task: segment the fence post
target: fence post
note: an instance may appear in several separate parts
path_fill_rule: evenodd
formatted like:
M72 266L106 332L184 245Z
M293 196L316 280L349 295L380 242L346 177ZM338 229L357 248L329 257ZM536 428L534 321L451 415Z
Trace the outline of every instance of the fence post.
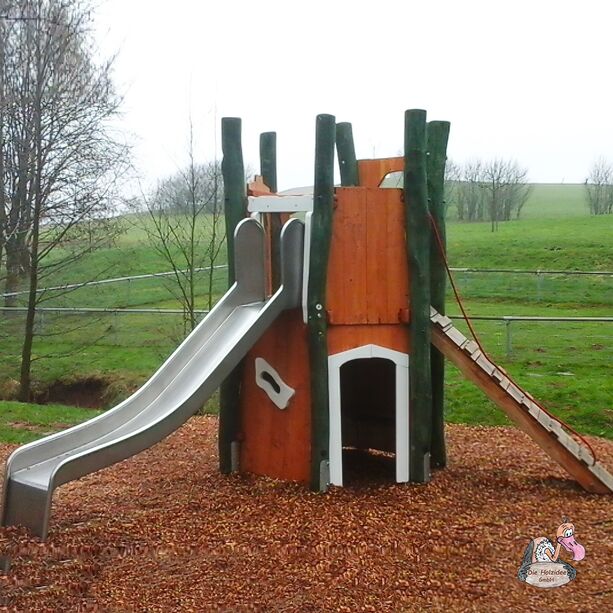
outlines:
M512 320L506 316L504 318L505 323L506 335L506 357L510 357L512 352L512 345L511 326Z
M539 303L542 299L542 291L543 275L542 275L540 270L536 270L537 291L537 300Z

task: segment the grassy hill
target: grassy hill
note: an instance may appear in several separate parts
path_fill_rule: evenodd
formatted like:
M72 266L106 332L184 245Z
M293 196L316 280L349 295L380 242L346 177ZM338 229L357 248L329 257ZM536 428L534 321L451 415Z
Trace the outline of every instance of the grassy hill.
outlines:
M602 269L609 254L603 241L613 226L613 221L610 216L595 218L588 216L584 200L584 186L575 184L535 184L529 198L522 211L521 219L502 223L498 232L492 237L487 223L464 224L454 221L454 210L449 211L450 256L456 266L490 267L504 264L508 267L536 269L541 268ZM48 286L97 278L128 276L169 270L168 263L147 241L139 219L128 215L123 222L124 232L119 238L115 247L96 251L57 274L49 274L43 285ZM225 253L221 253L219 263L225 263ZM552 229L552 219L556 225Z
M529 198L523 208L521 216L525 219L556 219L562 217L582 217L587 215L588 211L585 196L585 188L583 184L533 184Z
M522 209L521 214L521 219L557 219L569 217L584 217L588 215L588 211L585 196L585 188L583 184L560 184L536 183L531 185L531 190L527 201ZM449 220L453 222L458 217L451 202L448 213Z
M520 219L500 224L499 231L492 233L487 223L467 224L448 222L448 249L450 264L455 267L542 270L613 270L613 216L591 217L586 213L582 185L535 185ZM38 391L44 399L53 383L61 380L66 386L86 380L102 380L106 389L103 402L108 406L145 381L185 334L181 316L145 315L51 315L39 315L33 373ZM613 436L610 399L613 395L613 384L605 374L613 359L613 330L610 324L513 324L513 351L507 356L505 325L497 322L478 322L485 344L500 363L561 415L571 416L584 432ZM511 274L481 274L457 273L457 280L471 315L511 315L610 316L613 312L613 279L609 276L546 276ZM145 240L144 233L130 217L115 247L93 252L68 270L44 279L47 286L84 281L94 278L119 277L169 270L168 264ZM172 291L172 278L161 278L95 287L87 287L57 298L51 293L43 306L136 307L176 308L180 306ZM448 420L475 423L506 423L504 417L476 390L449 367ZM21 316L0 317L0 396L9 397L18 377ZM225 269L215 272L214 296L219 297L227 286ZM198 290L199 307L206 308L205 278ZM449 293L448 312L454 314L459 312Z

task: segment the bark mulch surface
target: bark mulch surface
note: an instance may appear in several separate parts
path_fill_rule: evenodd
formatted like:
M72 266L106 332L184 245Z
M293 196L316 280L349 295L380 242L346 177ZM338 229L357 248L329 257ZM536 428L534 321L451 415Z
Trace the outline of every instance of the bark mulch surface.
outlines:
M300 486L252 476L223 476L217 473L216 418L197 417L158 446L113 467L60 488L55 496L49 541L41 543L20 528L0 528L0 552L11 559L11 571L0 579L0 610L35 612L42 611L237 611L377 611L613 611L613 497L585 494L522 433L514 429L448 426L449 468L435 473L429 485L393 485L393 459L383 456L347 456L352 484L321 496ZM535 536L553 537L564 515L576 524L577 538L586 548L586 558L575 563L577 579L560 589L540 590L515 578L527 543ZM613 467L613 442L591 438L600 459ZM12 447L0 445L0 461L5 459Z

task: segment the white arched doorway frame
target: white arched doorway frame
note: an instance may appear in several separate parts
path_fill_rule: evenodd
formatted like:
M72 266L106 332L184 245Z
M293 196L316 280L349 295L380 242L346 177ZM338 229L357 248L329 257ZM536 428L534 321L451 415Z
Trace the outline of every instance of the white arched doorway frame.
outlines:
M355 359L381 358L389 360L395 364L395 410L396 482L408 482L409 478L409 378L408 374L409 358L407 354L376 345L370 344L328 356L330 429L329 442L330 474L330 484L339 486L343 486L342 432L341 423L341 389L340 370L342 365Z

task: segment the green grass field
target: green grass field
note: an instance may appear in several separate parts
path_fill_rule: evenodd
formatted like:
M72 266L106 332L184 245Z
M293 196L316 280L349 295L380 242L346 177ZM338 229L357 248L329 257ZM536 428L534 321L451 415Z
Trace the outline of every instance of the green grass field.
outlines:
M585 196L585 188L583 184L534 184L529 199L522 211L522 219L556 219L562 217L584 217L588 212Z
M23 444L37 439L57 431L79 423L100 413L99 411L52 404L46 405L29 404L5 401L0 401L0 440L3 442Z
M512 351L507 355L506 328L501 322L477 322L477 328L492 356L553 411L584 432L613 438L613 382L608 374L613 358L613 324L512 323ZM595 218L587 215L581 185L536 185L520 219L502 224L496 233L490 232L488 224L448 223L448 248L450 264L454 267L542 270L613 270L613 216ZM41 391L57 380L72 381L94 377L108 382L112 385L104 400L108 406L119 400L146 380L183 337L185 332L180 315L47 315L39 316L33 372L36 390ZM611 316L613 312L613 279L609 276L553 276L457 273L457 281L471 315ZM143 239L143 231L131 224L115 248L96 251L69 270L44 280L46 286L78 282L98 277L117 277L168 270L168 266ZM169 290L170 280L155 279L84 288L56 299L51 292L43 306L135 307L176 308L180 306ZM447 419L453 422L489 424L507 423L503 414L449 365L447 392ZM41 436L40 426L52 430L54 425L73 423L92 415L91 410L63 408L64 417L58 418L49 405L35 410L29 405L10 404L10 416L0 430L0 440L21 442L9 433L17 429L15 436ZM21 315L0 318L0 396L9 397L19 370ZM219 297L226 289L226 270L215 271L214 296ZM205 276L197 294L201 308L206 308ZM450 314L460 313L450 292L447 306ZM31 423L37 427L29 431L6 423ZM47 423L36 420L49 409ZM215 401L208 404L208 410L215 410Z
M583 184L545 184L533 184L530 195L521 212L521 219L557 219L565 217L585 217L588 212L585 193L585 188ZM457 219L456 212L451 205L448 215L452 221Z

